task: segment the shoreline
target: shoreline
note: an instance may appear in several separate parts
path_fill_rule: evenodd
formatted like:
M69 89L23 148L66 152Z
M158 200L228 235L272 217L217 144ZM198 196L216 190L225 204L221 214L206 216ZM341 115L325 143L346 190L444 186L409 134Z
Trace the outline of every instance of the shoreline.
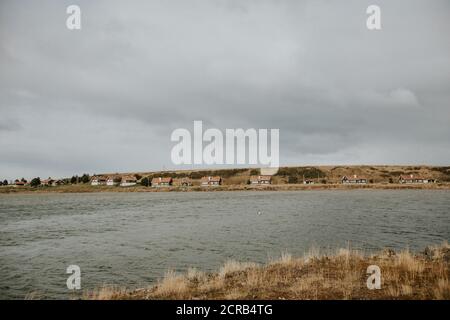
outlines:
M265 186L239 185L225 185L210 187L195 186L185 187L178 186L162 187L158 187L132 186L128 187L112 186L93 186L86 184L72 185L49 187L26 187L4 186L0 187L0 194L39 194L54 193L58 194L65 193L93 193L116 192L206 192L229 191L302 191L341 190L343 191L348 190L450 190L450 183L409 184L389 184L385 183L381 184L375 183L373 184L355 185L333 184L312 184L308 185L300 184L273 184Z
M321 254L318 249L313 248L302 257L293 257L289 254L285 253L278 259L263 265L247 262L227 261L217 272L205 273L196 269L188 269L186 273L180 274L169 270L157 284L149 287L131 290L116 287L106 286L84 293L82 299L101 300L157 300L161 299L178 300L230 299L251 300L281 299L291 300L310 299L317 300L366 299L425 300L431 299L444 300L450 299L450 268L450 245L445 241L442 245L426 247L422 253L414 254L407 250L396 252L390 249L370 255L365 255L359 251L348 248L340 249L330 254ZM367 286L368 266L379 266L381 280L380 288L370 290Z

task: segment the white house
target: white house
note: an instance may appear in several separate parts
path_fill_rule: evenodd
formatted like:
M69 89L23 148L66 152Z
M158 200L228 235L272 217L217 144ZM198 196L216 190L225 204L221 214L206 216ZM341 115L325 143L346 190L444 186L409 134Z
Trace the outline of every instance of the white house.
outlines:
M202 177L201 182L201 186L218 186L222 184L222 180L220 176L204 176L206 177Z
M128 186L132 186L137 184L137 178L134 176L123 176L121 180L120 186L124 187Z
M342 177L341 182L344 184L367 184L368 181L366 177L359 176L357 175L354 175L350 176L346 176Z
M109 186L115 186L120 184L122 180L123 179L119 176L109 176L106 181L106 185Z
M404 184L418 184L425 183L423 184L430 183L434 183L435 181L435 179L429 178L425 178L420 176L416 176L412 174L408 175L400 175L399 179L399 183Z
M94 176L91 180L91 185L94 186L102 185L106 185L106 181L107 179L105 177L101 176Z
M173 179L170 177L156 177L152 179L151 183L152 187L158 187L171 186L173 182Z
M271 184L272 182L272 177L269 175L260 175L256 176L251 176L250 179L250 184Z

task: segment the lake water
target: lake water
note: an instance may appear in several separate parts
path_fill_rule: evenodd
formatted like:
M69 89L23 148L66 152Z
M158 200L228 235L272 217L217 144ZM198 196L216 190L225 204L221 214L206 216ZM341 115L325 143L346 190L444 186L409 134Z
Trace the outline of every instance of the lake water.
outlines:
M66 268L72 264L80 265L82 276L81 281L82 289L90 289L106 284L125 286L129 288L147 286L163 276L168 269L184 272L189 266L212 272L228 259L263 263L285 251L300 256L312 246L326 248L347 247L349 241L352 247L368 252L386 247L401 249L421 250L429 244L437 244L450 239L450 191L420 190L354 190L348 191L235 192L192 192L56 194L0 195L0 299L23 299L27 293L36 292L48 298L69 298L74 296L66 287Z

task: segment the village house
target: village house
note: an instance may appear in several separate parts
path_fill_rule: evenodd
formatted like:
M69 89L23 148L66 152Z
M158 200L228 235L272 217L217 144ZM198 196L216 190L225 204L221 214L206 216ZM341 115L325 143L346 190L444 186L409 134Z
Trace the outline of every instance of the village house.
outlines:
M345 184L367 184L367 180L368 181L366 177L364 177L356 175L351 175L353 176L343 176L341 180L342 183Z
M64 184L64 181L60 179L56 179L58 180L53 180L51 184L51 186L58 186Z
M222 184L222 178L219 176L204 176L206 177L202 177L201 182L201 186L218 186Z
M94 176L91 180L91 184L92 186L105 185L107 184L107 179L105 177L101 176Z
M192 186L192 183L190 179L188 178L182 178L180 183L181 185L181 186L185 187Z
M122 180L123 179L119 176L109 176L106 181L106 185L109 186L116 186L120 184Z
M24 181L16 179L14 182L14 185L19 187L24 186L28 183L27 182L25 179Z
M412 174L408 175L400 175L399 179L399 183L404 184L412 184L419 183L417 184L424 183L433 183L436 181L433 179L425 178L420 176L416 176Z
M272 176L268 175L260 175L256 176L256 175L250 177L250 184L271 184L272 182Z
M41 185L44 186L52 186L52 184L53 184L55 180L50 177L47 179L41 180Z
M124 187L129 186L133 186L137 184L137 178L134 176L123 176L121 180L120 186Z
M171 186L173 182L173 179L170 177L156 177L152 179L151 183L152 187L164 187Z

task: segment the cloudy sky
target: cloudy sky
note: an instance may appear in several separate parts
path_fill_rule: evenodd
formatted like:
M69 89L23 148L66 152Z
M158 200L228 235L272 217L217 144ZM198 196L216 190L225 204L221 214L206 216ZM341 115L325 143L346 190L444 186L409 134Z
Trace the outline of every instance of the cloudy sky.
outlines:
M171 147L170 134L176 128L192 129L194 120L203 120L205 126L213 128L280 128L280 164L450 164L450 4L448 0L418 1L382 0L362 1L241 0L79 1L0 1L0 178L63 176L84 173L143 171L177 168L170 160ZM82 12L82 30L72 32L66 28L66 6L78 4ZM366 9L371 3L381 6L382 31L369 31L366 27Z

